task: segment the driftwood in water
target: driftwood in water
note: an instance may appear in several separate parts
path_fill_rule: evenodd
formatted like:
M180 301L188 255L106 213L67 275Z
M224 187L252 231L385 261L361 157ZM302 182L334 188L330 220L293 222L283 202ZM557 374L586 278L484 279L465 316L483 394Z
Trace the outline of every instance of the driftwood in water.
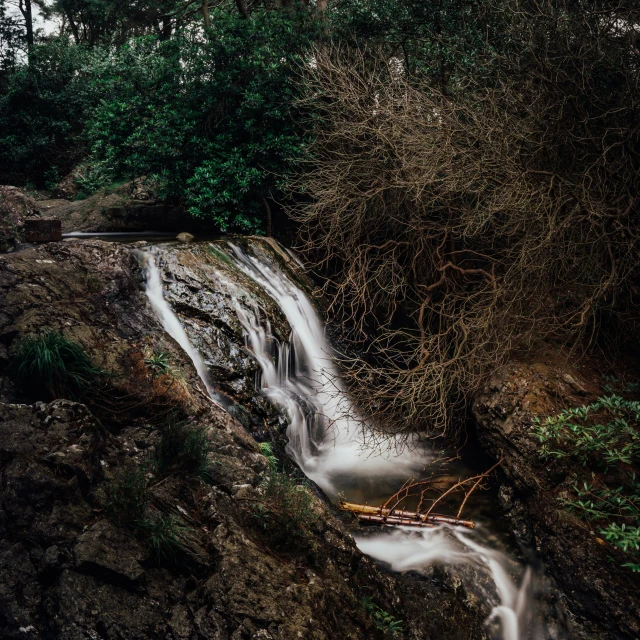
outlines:
M339 508L353 513L358 515L361 522L367 522L379 524L423 527L433 527L439 524L449 524L455 526L462 526L468 528L475 528L475 522L468 520L463 520L459 518L433 514L425 514L404 510L394 510L382 507L375 507L346 502L340 502Z
M432 472L430 477L415 481L411 478L381 506L377 507L352 503L344 501L339 502L339 508L356 514L361 522L396 526L433 527L439 524L446 524L474 529L476 524L470 520L461 519L462 512L471 494L482 485L492 471L499 465L501 461L485 472L456 482L445 490L440 490L438 497L431 497L441 478L436 472ZM456 492L462 492L464 496L456 515L452 516L439 515L432 513L435 506ZM418 501L415 511L405 510L404 506L409 500Z

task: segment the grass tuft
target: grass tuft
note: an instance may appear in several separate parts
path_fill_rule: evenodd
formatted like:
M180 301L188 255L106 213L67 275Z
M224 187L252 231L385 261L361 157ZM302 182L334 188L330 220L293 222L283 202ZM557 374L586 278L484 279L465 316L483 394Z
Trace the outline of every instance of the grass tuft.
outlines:
M56 332L48 330L40 334L26 337L21 341L18 352L12 361L11 370L18 388L31 397L47 400L61 398L77 399L89 390L97 378L105 373L95 366L79 344Z
M178 420L174 417L170 417L160 428L161 437L155 449L154 460L157 472L162 475L174 471L178 471L194 475L203 479L207 479L209 468L209 454L211 450L211 444L208 436L207 429L188 420Z

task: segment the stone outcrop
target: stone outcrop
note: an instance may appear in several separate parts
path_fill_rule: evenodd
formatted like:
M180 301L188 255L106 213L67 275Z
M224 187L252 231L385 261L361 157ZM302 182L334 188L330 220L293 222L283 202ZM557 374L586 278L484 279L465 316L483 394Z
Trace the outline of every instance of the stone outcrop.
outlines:
M311 505L318 518L305 534L303 547L276 546L264 535L259 510L267 462L243 425L206 399L190 361L162 328L146 300L136 249L97 241L66 240L0 256L0 636L25 640L93 638L144 640L336 639L385 637L363 605L364 596L405 621L404 638L484 638L487 607L452 578L439 573L403 578L385 572L361 554L330 506L317 496ZM181 312L190 334L228 376L227 385L250 416L261 410L253 401L246 377L257 368L243 345L229 302L215 287L215 275L226 268L214 252L208 258L181 250L169 253L163 268L176 274L168 294ZM176 411L207 431L211 447L207 480L177 471L155 479L147 488L148 509L177 523L182 541L172 556L159 558L141 531L115 514L109 496L127 471L147 468L158 439L157 423L170 411ZM8 366L22 338L44 328L54 330L79 343L104 374L94 392L75 401L24 399L13 385ZM156 376L147 363L151 354L163 353L173 371ZM274 331L286 333L287 327L275 314Z
M574 479L571 463L566 460L543 460L539 454L539 445L532 432L532 418L552 415L567 407L582 406L602 394L601 379L596 367L584 361L579 369L548 346L536 350L537 357L513 362L496 372L474 398L473 409L481 448L497 460L502 459L500 496L517 538L524 548L535 549L546 569L566 598L569 609L589 637L608 638L637 638L640 634L640 589L640 579L629 570L620 566L623 562L617 549L600 538L597 531L562 507L560 498L567 495Z
M26 218L39 215L39 208L35 200L21 189L11 186L0 186L0 252L14 248L18 243L22 241L24 222Z

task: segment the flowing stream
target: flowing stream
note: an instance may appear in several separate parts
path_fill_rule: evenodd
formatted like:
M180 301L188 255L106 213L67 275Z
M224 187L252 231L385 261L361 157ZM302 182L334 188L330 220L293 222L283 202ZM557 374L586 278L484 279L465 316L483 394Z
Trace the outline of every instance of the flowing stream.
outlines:
M421 445L381 448L349 399L332 358L331 348L325 336L324 325L309 298L273 261L267 261L229 242L229 253L236 267L266 292L277 303L293 330L288 342L278 342L271 333L269 318L249 294L221 273L217 274L229 296L246 335L247 344L261 367L260 389L287 417L288 452L306 475L332 497L342 492L350 500L380 504L380 499L395 492L408 477L419 475L432 458L431 450ZM487 623L493 636L502 640L528 640L555 636L533 624L534 605L532 570L519 565L504 553L490 546L487 528L481 523L477 529L470 530L445 526L429 529L392 528L356 537L356 543L363 552L390 565L396 571L422 570L436 563L471 567L484 576L489 587L484 594L493 607ZM207 380L206 366L191 344L181 323L163 296L161 278L152 253L146 253L148 297L163 326L188 354L212 397L216 397Z

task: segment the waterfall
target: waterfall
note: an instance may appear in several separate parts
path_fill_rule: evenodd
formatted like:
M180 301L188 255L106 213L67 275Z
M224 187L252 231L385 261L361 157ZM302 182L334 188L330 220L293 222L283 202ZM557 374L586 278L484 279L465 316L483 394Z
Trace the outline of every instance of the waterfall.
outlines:
M176 341L191 360L211 399L220 405L218 394L214 391L209 382L208 371L198 351L193 347L181 322L169 304L164 297L161 275L156 263L155 254L147 250L142 254L146 275L146 294L156 315L161 322L165 331Z
M289 345L274 344L267 318L262 326L258 304L239 304L237 287L226 280L227 287L235 287L231 295L239 319L247 335L250 346L262 370L261 391L285 411L288 422L288 439L287 452L307 475L329 495L335 497L347 482L376 482L382 477L389 483L403 481L423 470L427 461L424 449L398 445L379 450L366 446L376 440L373 433L359 416L344 389L324 333L324 326L309 298L279 269L229 243L238 268L258 284L279 306L293 330ZM274 365L271 352L275 350L277 357Z
M305 293L280 268L228 242L234 265L253 281L275 301L290 325L292 332L287 343L274 339L269 318L249 292L216 269L216 277L227 293L245 333L247 344L260 366L259 389L287 416L287 452L307 476L332 497L343 491L362 496L373 503L394 492L409 477L418 475L431 460L430 451L421 447L379 449L369 426L359 416L342 383L318 313ZM525 568L519 586L510 574L515 563L504 554L480 542L479 530L471 531L443 526L431 529L394 528L355 538L358 547L366 554L388 563L396 571L421 570L434 563L470 565L482 573L493 586L485 595L493 607L487 622L502 640L534 640L540 637L533 623L532 571ZM180 322L163 296L161 279L153 254L146 253L148 297L163 325L191 358L210 395L214 395L208 384L204 363L190 342Z
M356 536L356 543L363 553L390 564L394 571L420 571L433 563L469 564L490 577L496 593L484 593L490 602L498 598L499 602L494 605L486 624L497 622L502 640L536 640L540 631L535 625L534 619L532 572L530 567L526 567L518 585L509 573L510 566L514 564L506 554L481 544L473 539L478 533L444 525L433 529L413 530L404 527L370 536Z

